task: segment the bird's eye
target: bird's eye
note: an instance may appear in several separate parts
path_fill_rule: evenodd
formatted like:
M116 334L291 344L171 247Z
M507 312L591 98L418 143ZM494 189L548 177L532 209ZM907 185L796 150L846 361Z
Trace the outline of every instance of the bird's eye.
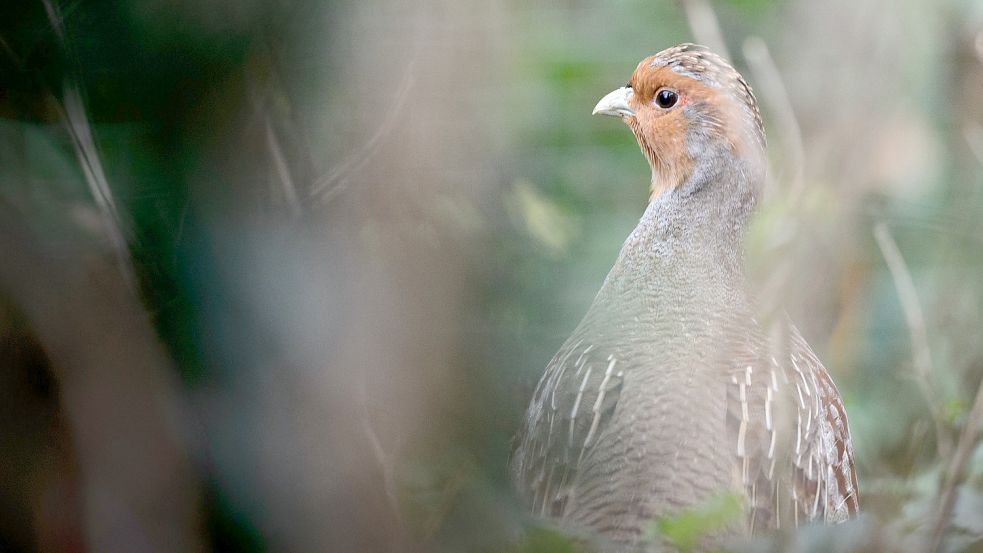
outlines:
M672 90L664 88L658 91L655 98L656 104L661 108L666 109L670 108L676 104L678 100L678 93Z

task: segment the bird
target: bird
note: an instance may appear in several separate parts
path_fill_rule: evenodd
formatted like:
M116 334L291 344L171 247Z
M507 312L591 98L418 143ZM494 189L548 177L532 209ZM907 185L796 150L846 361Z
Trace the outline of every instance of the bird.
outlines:
M743 238L768 170L764 127L751 86L727 61L705 47L686 42L641 60L627 84L602 97L592 114L619 117L630 129L651 169L648 203L635 229L630 233L583 319L544 369L516 438L509 466L513 484L534 515L608 545L602 551L674 551L681 547L670 539L651 537L657 522L706 509L722 498L733 498L740 509L734 519L702 536L700 548L810 523L838 524L859 514L858 483L846 410L832 378L796 327L783 312L766 321L745 275Z

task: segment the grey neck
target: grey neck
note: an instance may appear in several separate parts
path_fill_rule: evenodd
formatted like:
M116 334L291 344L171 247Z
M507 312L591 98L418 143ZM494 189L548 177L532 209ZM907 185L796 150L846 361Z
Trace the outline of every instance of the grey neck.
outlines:
M664 192L650 202L638 225L625 242L618 259L607 279L606 285L616 285L623 294L626 286L658 293L663 290L712 286L717 283L743 283L743 238L748 218L753 210L757 191L763 179L764 174L728 152L703 157L688 180L678 187Z

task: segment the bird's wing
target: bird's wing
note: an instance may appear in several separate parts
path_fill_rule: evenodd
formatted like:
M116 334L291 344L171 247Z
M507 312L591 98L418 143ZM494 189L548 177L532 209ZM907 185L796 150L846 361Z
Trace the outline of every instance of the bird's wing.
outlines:
M578 472L612 416L620 396L624 375L617 356L606 348L579 338L576 331L551 361L537 387L512 460L512 474L518 488L532 503L535 513L561 519L570 502Z
M737 487L745 489L749 529L753 532L779 526L782 507L777 501L783 492L776 476L776 465L779 474L787 433L781 423L783 411L782 394L786 388L784 378L777 364L763 354L766 342L753 332L740 338L740 342L734 345L733 363L729 377L727 421L728 435L732 437L735 456Z
M734 436L737 472L747 495L749 526L752 533L787 525L798 525L813 521L834 522L845 520L858 512L857 487L852 448L846 416L839 393L825 369L797 330L790 326L787 363L780 363L773 355L768 355L765 340L753 335L735 351L744 352L736 355L728 393L728 424L730 436Z
M801 435L802 447L794 452L794 472L793 477L798 503L794 512L804 512L807 519L830 523L843 521L859 512L858 487L853 455L853 449L845 410L840 394L827 371L796 328L792 327L790 346L790 366L789 377L795 386L800 415L797 420L797 432Z

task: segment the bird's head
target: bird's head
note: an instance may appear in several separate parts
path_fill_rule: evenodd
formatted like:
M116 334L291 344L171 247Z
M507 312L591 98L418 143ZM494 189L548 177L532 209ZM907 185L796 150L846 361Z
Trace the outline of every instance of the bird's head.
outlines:
M763 126L751 88L738 72L719 56L699 45L681 44L644 59L640 62L626 86L616 89L602 98L592 113L621 117L631 128L652 169L652 198L678 188L689 180L696 172L716 169L734 159L742 160L756 170L764 167L765 143Z

